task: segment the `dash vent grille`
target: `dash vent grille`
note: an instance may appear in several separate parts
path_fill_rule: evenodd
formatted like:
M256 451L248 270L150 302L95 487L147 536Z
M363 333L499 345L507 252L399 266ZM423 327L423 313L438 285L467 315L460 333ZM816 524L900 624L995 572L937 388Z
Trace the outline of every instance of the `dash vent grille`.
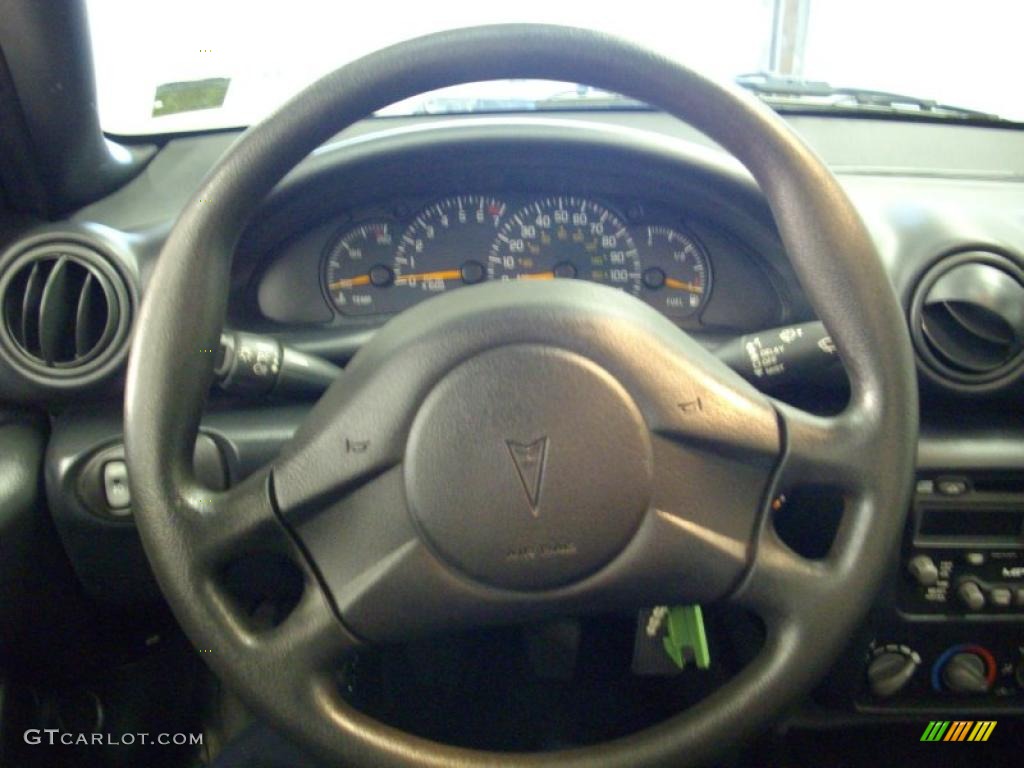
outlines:
M999 254L984 252L967 252L953 255L941 261L926 274L918 286L910 315L911 329L920 358L931 375L946 386L961 390L990 391L1010 384L1018 377L1024 363L1024 272L1011 260Z
M45 378L68 378L95 369L123 347L127 334L130 304L123 277L103 255L78 243L51 243L29 250L13 260L0 276L0 335L17 366Z

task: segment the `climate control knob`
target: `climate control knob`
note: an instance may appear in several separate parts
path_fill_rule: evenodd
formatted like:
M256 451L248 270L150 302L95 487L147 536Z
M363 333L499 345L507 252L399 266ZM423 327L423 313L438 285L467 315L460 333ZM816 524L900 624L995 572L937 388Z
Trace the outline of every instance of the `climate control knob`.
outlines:
M961 653L953 656L946 665L943 672L943 681L948 689L960 693L986 693L990 686L986 676L986 669L984 661L974 653Z
M867 676L870 689L873 695L879 698L889 698L903 689L910 680L920 663L920 657L905 646L887 646L878 650L869 663L867 670Z
M943 689L962 694L983 694L989 691L996 679L997 669L995 660L991 653L980 646L972 645L955 646L947 650L938 660L933 670L933 685L937 691Z

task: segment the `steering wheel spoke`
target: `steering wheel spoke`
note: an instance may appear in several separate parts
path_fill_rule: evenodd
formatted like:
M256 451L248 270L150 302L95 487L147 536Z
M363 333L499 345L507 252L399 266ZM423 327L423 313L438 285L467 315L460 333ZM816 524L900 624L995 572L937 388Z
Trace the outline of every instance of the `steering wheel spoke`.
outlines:
M365 367L355 361L326 392L275 461L272 472L274 502L284 517L311 515L343 498L401 461L405 437L419 394L416 382L388 375L389 371L373 369L364 375Z
M884 435L877 419L872 419L862 404L854 403L839 415L824 418L780 402L775 402L786 445L774 479L772 499L755 535L751 567L732 598L761 616L773 631L792 625L807 624L828 635L820 621L837 613L836 601L860 599L861 595L843 595L843 587L857 577L856 570L864 567L864 557L851 555L864 546L866 532L877 525L881 495L879 487L898 478L880 476L875 454ZM788 502L787 495L809 488L824 490L842 509L829 552L819 559L806 558L792 549L780 536L774 525L775 513ZM901 515L887 516L893 533L887 540L895 543Z
M198 563L212 572L233 558L248 552L263 550L280 550L287 546L287 535L275 514L269 494L269 468L264 468L224 491L212 491L196 486L181 493L180 511L187 522L190 548Z
M297 672L295 689L297 694L307 687L309 679L330 676L336 671L347 655L360 646L359 641L340 624L322 590L313 582L308 582L300 600L281 624L261 635L256 643L257 653L263 661L270 659L280 664L282 669L291 666Z
M834 567L826 560L812 560L801 556L788 547L779 537L769 521L763 527L758 537L752 564L743 581L731 599L761 617L769 628L796 620L807 613L807 608L828 591L834 576Z
M742 569L745 561L742 546L720 541L702 542L666 513L651 509L625 552L589 579L540 593L496 588L474 582L445 562L411 531L397 534L388 545L380 541L381 534L355 523L348 530L356 534L351 541L352 561L343 564L337 557L323 575L330 587L345 625L366 642L392 644L420 636L569 615L580 615L635 607L642 595L646 602L709 602L722 596ZM361 513L350 509L354 518Z
M848 411L840 415L828 417L816 416L777 401L776 405L785 435L786 451L779 475L778 486L825 486L852 493L860 490L871 483L870 468L873 463L870 456L872 432L869 424L865 424L859 412Z
M254 680L273 678L276 696L286 696L312 713L315 708L314 694L319 689L335 685L337 671L350 653L361 645L338 620L315 576L308 567L303 567L303 585L300 597L281 622L268 627L244 615L231 597L212 579L205 579L193 594L197 604L203 607L205 620L195 625L186 625L194 641L221 674L226 682L240 692L267 705L273 704L266 698L267 686L253 684Z

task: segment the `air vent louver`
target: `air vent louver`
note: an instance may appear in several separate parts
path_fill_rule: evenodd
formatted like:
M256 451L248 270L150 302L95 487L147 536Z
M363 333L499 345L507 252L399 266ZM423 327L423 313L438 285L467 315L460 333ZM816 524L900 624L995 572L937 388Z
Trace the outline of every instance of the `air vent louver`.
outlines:
M70 380L93 372L123 348L126 337L130 302L123 278L106 257L96 251L78 244L59 242L38 246L22 253L8 263L0 276L0 337L13 363L23 371L48 380Z
M1020 372L1024 359L1024 276L1019 267L1005 257L992 253L973 252L957 254L941 261L925 275L918 287L911 312L911 330L920 356L927 370L940 382L958 389L992 390L1010 383Z

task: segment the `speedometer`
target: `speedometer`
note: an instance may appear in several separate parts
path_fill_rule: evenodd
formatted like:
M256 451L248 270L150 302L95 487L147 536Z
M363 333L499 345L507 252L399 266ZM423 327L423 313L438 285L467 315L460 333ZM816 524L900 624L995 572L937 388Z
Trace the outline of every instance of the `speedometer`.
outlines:
M539 280L569 277L604 283L639 295L642 289L642 267L637 249L627 228L619 218L607 208L586 198L556 196L535 202L519 210L502 225L487 258L487 274L492 279L507 280L514 279Z

